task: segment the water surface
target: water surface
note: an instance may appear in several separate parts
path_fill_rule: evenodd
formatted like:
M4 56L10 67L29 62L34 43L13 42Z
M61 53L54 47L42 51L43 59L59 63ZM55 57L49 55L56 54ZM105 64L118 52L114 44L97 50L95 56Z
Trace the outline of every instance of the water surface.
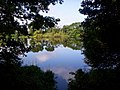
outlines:
M57 78L56 77L56 81L58 82L58 90L65 90L67 89L67 85L68 79L74 77L68 73L71 72L75 72L76 70L80 68L84 69L88 66L84 63L84 56L81 51L79 47L81 47L77 44L73 43L69 44L69 46L65 46L65 44L60 44L52 45L50 42L42 41L42 44L40 41L40 43L36 45L36 44L32 46L37 46L37 50L36 47L33 47L34 50L29 51L31 52L26 53L27 57L23 57L23 65L35 65L39 66L42 70L46 71L47 70L52 70L55 74ZM72 46L73 48L69 47ZM74 48L78 47L77 48L77 49Z

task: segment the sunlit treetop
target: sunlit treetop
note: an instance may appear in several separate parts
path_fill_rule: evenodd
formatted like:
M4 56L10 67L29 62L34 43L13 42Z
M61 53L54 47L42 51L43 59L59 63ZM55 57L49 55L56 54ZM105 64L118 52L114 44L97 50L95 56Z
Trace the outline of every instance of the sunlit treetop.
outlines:
M16 30L21 32L25 34L26 32L27 34L27 31L28 21L32 22L31 24L33 28L37 28L35 29L46 27L52 27L56 24L58 23L56 22L60 20L58 19L56 19L52 17L44 17L41 15L40 14L41 10L43 12L47 12L49 11L49 7L48 6L52 4L53 5L54 5L58 3L62 4L63 0L0 0L0 24L1 30L0 28L0 33L5 33L9 34L10 33L14 33L15 30L16 32Z

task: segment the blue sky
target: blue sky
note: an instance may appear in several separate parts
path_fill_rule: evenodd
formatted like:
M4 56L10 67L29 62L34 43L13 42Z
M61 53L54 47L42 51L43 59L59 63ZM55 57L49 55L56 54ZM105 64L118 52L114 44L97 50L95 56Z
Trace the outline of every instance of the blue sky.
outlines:
M49 7L50 11L47 13L42 13L42 15L49 16L57 18L60 18L61 21L58 23L58 26L62 27L64 25L68 25L75 22L82 22L84 20L85 16L81 14L80 14L78 10L79 10L80 6L82 0L64 0L63 4L57 4L53 6L54 5L50 5Z

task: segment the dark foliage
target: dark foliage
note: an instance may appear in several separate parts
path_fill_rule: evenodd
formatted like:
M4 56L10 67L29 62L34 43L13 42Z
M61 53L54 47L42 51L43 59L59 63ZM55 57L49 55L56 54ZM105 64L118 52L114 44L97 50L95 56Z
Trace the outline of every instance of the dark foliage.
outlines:
M80 13L81 13L88 16L82 24L84 28L84 33L83 40L84 46L83 44L85 51L84 49L84 53L86 57L86 62L91 66L95 68L113 68L119 66L120 62L120 45L119 41L120 35L119 36L120 24L120 1L118 0L83 0L82 5L81 4L82 8L80 9Z
M0 73L0 90L53 90L55 89L54 85L55 87L54 74L50 71L43 72L40 68L39 68L35 66L28 66L20 67L14 66L12 65L8 67L8 64L7 66L3 65L0 65L0 71L3 73Z
M26 46L24 42L24 45L18 38L17 42L15 39L4 39L2 43L1 42L0 51L0 90L53 90L55 89L55 85L54 74L50 71L43 72L41 69L36 66L21 66L22 62L20 56L21 55L25 56L25 54L24 53L29 51L30 49L30 47Z
M1 30L0 28L0 33L10 34L11 33L15 33L13 32L18 31L24 34L27 34L28 22L29 21L33 22L28 26L31 26L31 24L33 28L37 28L37 29L39 28L52 27L56 24L59 19L55 19L52 17L42 17L44 16L40 15L40 11L44 12L48 12L49 10L48 6L51 4L55 5L56 3L60 3L60 4L64 1L60 0L0 0L0 24Z
M69 90L112 90L119 90L120 88L120 45L119 41L120 35L119 36L120 24L120 1L118 0L83 0L81 7L80 12L81 13L88 16L82 24L84 29L83 30L84 34L83 37L83 41L84 53L86 57L85 60L87 64L91 66L91 70L89 72L85 72L80 69L74 73L75 77L75 78L70 80L69 83Z
M13 39L0 39L2 41L0 47L0 65L15 65L20 66L22 62L21 61L19 55L23 55L24 57L24 53L29 51L31 49L29 47L25 47L25 45L19 40L17 41Z
M105 70L101 69L96 69L92 70L89 72L85 72L80 69L79 70L78 69L74 75L75 75L74 79L75 78L74 80L72 79L69 81L68 90L99 90L97 89L102 90L118 90L120 89L119 85L120 87L120 83L119 80L120 82L119 74L120 76L120 72L117 68L117 70L111 69L103 69Z

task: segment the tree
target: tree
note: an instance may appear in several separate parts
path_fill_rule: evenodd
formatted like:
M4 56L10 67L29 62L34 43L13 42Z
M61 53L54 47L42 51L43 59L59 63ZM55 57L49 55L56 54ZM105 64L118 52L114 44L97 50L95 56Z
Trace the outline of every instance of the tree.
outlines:
M120 73L117 72L119 72L118 70L108 69L92 69L88 72L83 71L83 70L80 69L78 70L74 73L71 75L74 75L74 79L70 79L69 82L68 86L68 90L99 90L97 89L102 90L118 90L120 89L119 84L120 86L119 79L120 81L119 77Z
M84 53L86 57L86 62L91 66L94 68L114 68L120 65L120 44L117 42L119 42L120 34L119 36L120 22L120 1L118 0L83 0L82 3L81 7L80 12L81 13L85 15L87 15L87 17L83 23L82 24L84 28L83 44L84 46Z
M50 71L49 70L45 72L40 69L39 67L35 66L27 66L19 67L15 66L13 67L9 67L9 68L5 66L3 67L4 66L0 66L0 71L2 71L2 73L0 75L0 85L1 85L0 89L3 90L15 89L16 90L55 90L55 85L56 83L54 79L54 74Z
M66 33L72 38L80 39L80 37L82 34L82 27L80 22L77 22L73 23L69 25L63 26L63 28L61 30L65 33Z
M64 1L62 0L0 0L0 25L1 29L0 32L3 33L7 34L14 33L16 30L24 34L27 34L28 23L29 25L28 21L32 22L31 23L29 26L33 25L32 26L33 30L35 27L36 29L48 27L52 27L56 24L58 23L56 22L60 20L58 19L56 19L52 17L46 17L48 16L42 17L44 16L40 15L40 11L46 12L50 11L49 10L48 6L51 4L55 5L56 3L60 3L60 4Z

